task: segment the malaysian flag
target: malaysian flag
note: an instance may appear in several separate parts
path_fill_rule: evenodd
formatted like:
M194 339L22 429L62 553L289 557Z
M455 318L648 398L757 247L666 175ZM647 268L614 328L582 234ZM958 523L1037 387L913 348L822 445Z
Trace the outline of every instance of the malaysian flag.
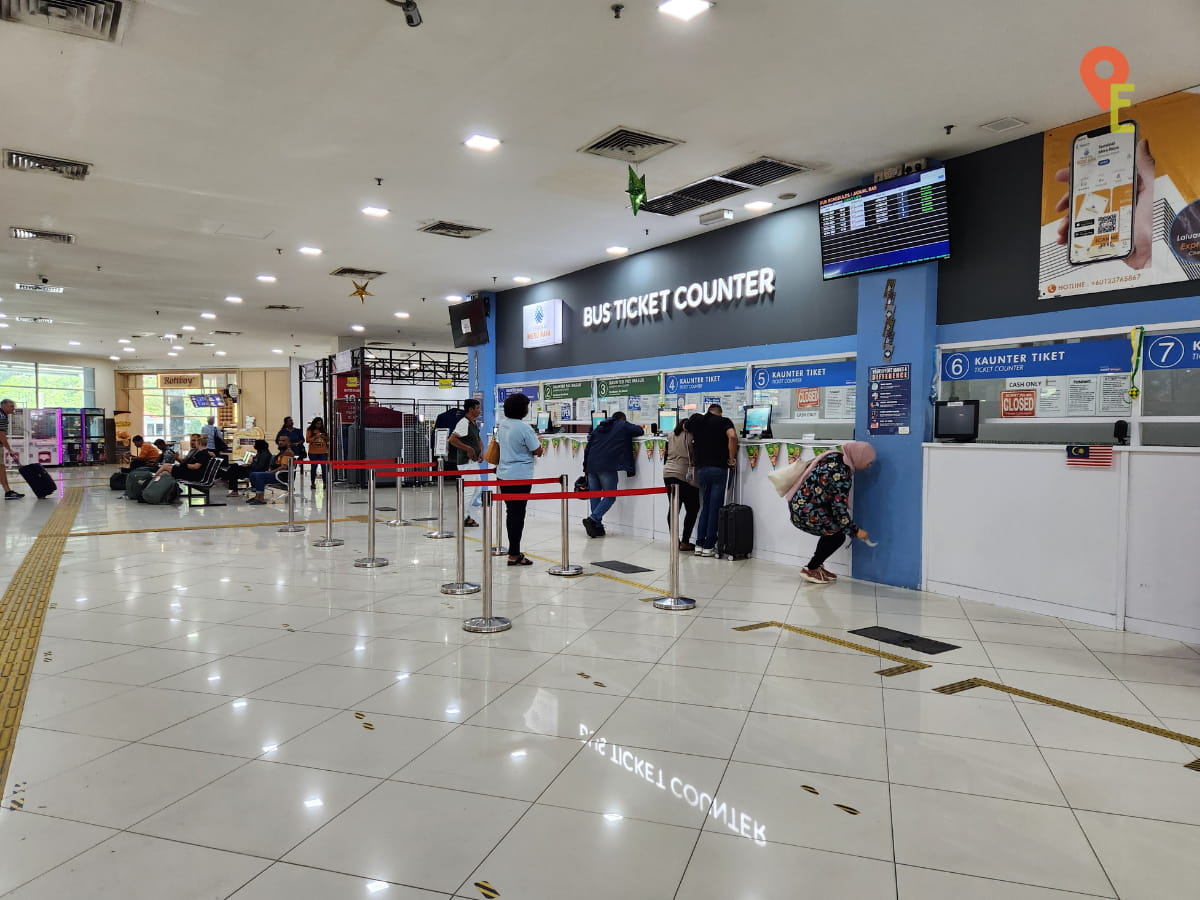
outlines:
M1113 462L1113 447L1109 445L1067 445L1066 450L1066 462L1067 466L1088 467L1111 467Z

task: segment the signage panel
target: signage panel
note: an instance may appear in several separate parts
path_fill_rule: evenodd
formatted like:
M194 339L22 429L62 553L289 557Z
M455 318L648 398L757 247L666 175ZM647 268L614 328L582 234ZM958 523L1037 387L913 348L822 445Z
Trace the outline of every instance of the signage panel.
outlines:
M1200 332L1147 336L1144 342L1143 363L1144 369L1193 369L1200 368Z
M765 367L754 367L752 375L752 385L757 390L785 389L809 387L852 385L856 383L856 363L852 361L837 361L839 362L813 363Z
M598 394L601 398L612 397L657 395L662 392L662 379L659 374L653 375L630 376L598 380Z
M667 373L664 378L663 392L668 395L711 392L731 392L744 391L746 387L746 373L744 368L701 372L687 372Z
M562 328L562 299L555 298L523 306L523 337L522 346L527 349L554 345L563 343Z
M947 381L1128 372L1130 369L1131 353L1129 340L1123 338L1110 340L1002 349L993 349L948 353L943 356L941 369L942 379Z
M543 399L548 401L592 397L592 379L584 379L561 382L544 382L542 386Z

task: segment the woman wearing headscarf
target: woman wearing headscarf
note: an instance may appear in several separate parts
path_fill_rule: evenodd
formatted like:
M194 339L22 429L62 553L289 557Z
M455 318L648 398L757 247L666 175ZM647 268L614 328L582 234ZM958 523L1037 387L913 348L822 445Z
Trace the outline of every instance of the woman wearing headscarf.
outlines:
M864 540L869 538L868 532L858 526L852 518L849 496L855 472L867 469L876 458L876 452L868 442L851 441L844 444L839 451L828 451L812 460L785 496L789 506L792 524L800 530L818 537L817 546L808 564L800 571L801 579L814 584L827 584L836 580L836 576L825 568L823 563L845 543L847 535Z

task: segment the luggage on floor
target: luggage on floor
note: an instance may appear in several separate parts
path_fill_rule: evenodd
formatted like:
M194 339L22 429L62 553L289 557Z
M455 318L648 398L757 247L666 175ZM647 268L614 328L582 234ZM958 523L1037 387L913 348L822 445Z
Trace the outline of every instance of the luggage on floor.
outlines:
M129 473L124 471L119 471L110 475L110 489L116 491L121 491L125 490Z
M128 473L126 481L125 495L126 499L134 501L140 500L145 486L154 475L154 470L146 468L141 468L132 470Z
M169 504L178 499L182 491L175 478L170 473L164 473L152 477L145 485L140 497L140 502L148 504Z
M719 509L718 514L716 551L719 558L743 559L750 557L754 543L753 513L751 507L737 503L736 488L734 502L728 502ZM731 469L731 481L736 487L736 475ZM727 485L727 502L729 490Z
M56 492L57 486L52 478L42 465L36 463L19 466L18 471L38 499L42 499Z

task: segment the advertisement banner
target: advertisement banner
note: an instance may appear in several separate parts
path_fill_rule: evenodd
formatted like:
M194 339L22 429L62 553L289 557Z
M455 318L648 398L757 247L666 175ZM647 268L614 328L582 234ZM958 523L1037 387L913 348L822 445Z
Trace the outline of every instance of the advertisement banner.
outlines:
M1110 111L1044 133L1038 297L1045 299L1200 279L1200 111L1200 88L1195 88L1133 104L1118 111L1121 131L1112 132Z
M556 345L563 343L562 318L562 299L551 299L523 306L523 348L532 348Z
M633 376L599 379L597 383L597 390L600 398L634 396L657 395L661 393L661 375L651 375Z

